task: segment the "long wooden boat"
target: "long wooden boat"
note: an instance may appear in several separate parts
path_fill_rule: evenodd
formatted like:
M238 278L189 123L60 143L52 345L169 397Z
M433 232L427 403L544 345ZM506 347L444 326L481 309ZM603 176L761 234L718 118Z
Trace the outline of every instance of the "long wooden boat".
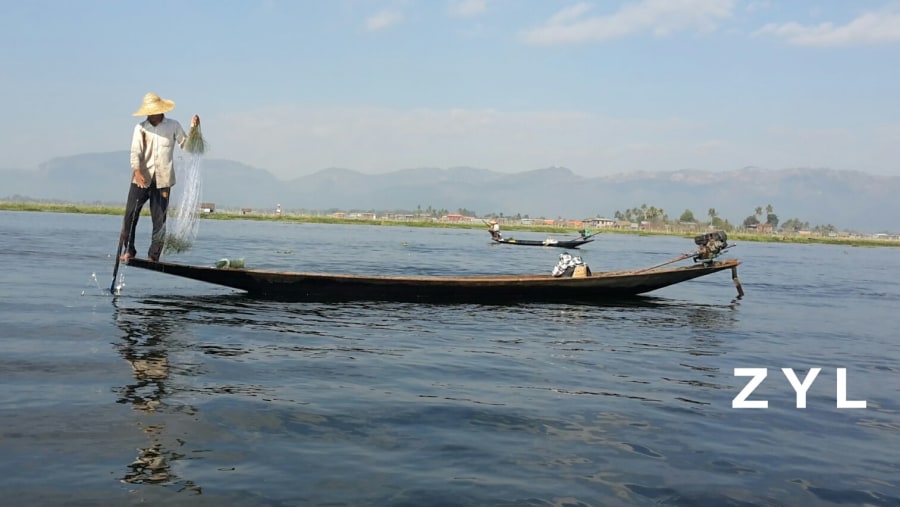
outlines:
M578 238L571 240L558 240L550 238L543 240L524 240L512 238L498 238L492 237L491 239L497 243L504 244L528 246L537 246L556 247L574 249L586 243L593 241L593 237L582 238Z
M241 290L258 297L295 301L343 301L360 300L383 301L498 303L519 302L594 302L636 296L689 280L730 269L739 294L743 294L737 276L738 260L713 261L675 268L650 268L634 271L596 272L586 278L554 277L548 274L445 277L441 276L397 276L334 274L206 267L133 258L126 263L131 266Z

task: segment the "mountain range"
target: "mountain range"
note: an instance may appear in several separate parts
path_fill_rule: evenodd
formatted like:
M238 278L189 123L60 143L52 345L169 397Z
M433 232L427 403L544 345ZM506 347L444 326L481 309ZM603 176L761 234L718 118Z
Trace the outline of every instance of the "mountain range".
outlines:
M772 170L750 167L727 171L682 170L658 172L631 172L609 176L583 177L564 167L552 167L510 174L468 167L404 169L382 174L365 174L348 169L330 168L289 180L279 179L268 171L228 159L202 159L202 201L215 203L218 209L274 210L280 203L282 210L412 211L428 209L468 210L482 216L496 214L554 218L612 217L615 212L645 205L663 209L673 220L689 209L699 221L707 219L708 209L715 208L718 216L738 225L757 208L772 205L781 222L795 217L812 225L833 225L841 229L865 232L900 232L900 177L881 176L858 171L805 168ZM74 203L124 204L130 178L129 153L119 152L81 154L49 160L34 170L0 170L3 186L0 199L52 200ZM172 195L179 196L177 184Z

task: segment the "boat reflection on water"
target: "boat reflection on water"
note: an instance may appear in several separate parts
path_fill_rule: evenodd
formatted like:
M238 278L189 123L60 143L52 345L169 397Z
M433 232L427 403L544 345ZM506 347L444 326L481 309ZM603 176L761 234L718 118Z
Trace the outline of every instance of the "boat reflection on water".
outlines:
M185 441L166 436L165 418L158 416L163 412L167 417L173 412L194 413L194 407L174 406L167 403L173 392L169 382L171 373L169 349L172 332L171 321L163 316L167 309L155 307L145 307L129 308L113 298L116 325L122 330L121 340L116 346L120 354L132 367L134 382L118 389L119 397L116 403L131 404L133 409L145 415L139 423L148 440L148 444L137 449L138 453L134 461L127 466L127 472L119 479L127 483L177 486L179 492L187 490L200 495L201 488L189 480L181 480L172 470L172 462L185 458L185 454L171 449L183 447Z

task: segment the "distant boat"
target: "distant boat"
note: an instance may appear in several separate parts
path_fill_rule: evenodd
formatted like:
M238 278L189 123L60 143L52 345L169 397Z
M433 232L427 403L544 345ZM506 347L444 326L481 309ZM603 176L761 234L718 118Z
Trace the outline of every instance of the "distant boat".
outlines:
M524 240L512 238L504 238L492 237L492 240L497 243L504 244L528 246L536 246L557 247L571 249L577 248L582 245L593 241L593 237L585 238L578 238L571 240L557 240L552 238L548 238L544 240Z
M491 235L491 239L496 243L505 244L527 246L535 246L556 247L570 249L575 249L582 245L593 241L593 235L583 230L579 231L580 237L570 240L557 240L553 238L549 238L542 240L526 240L511 238L503 238L496 221L490 221L488 230Z
M366 300L447 303L573 302L589 303L629 298L717 272L730 269L739 294L743 294L737 276L738 260L710 261L674 268L662 268L658 266L637 270L597 272L581 277L555 277L549 274L454 276L398 276L333 274L205 267L133 258L126 263L131 266L241 290L252 296L287 301L312 301L321 302Z

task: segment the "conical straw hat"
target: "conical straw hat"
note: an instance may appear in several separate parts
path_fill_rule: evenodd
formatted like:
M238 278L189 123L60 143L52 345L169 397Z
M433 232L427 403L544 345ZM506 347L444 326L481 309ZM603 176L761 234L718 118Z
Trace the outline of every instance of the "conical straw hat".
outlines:
M141 107L132 116L141 116L159 114L169 112L175 108L175 101L164 99L153 93L148 93L144 96Z

